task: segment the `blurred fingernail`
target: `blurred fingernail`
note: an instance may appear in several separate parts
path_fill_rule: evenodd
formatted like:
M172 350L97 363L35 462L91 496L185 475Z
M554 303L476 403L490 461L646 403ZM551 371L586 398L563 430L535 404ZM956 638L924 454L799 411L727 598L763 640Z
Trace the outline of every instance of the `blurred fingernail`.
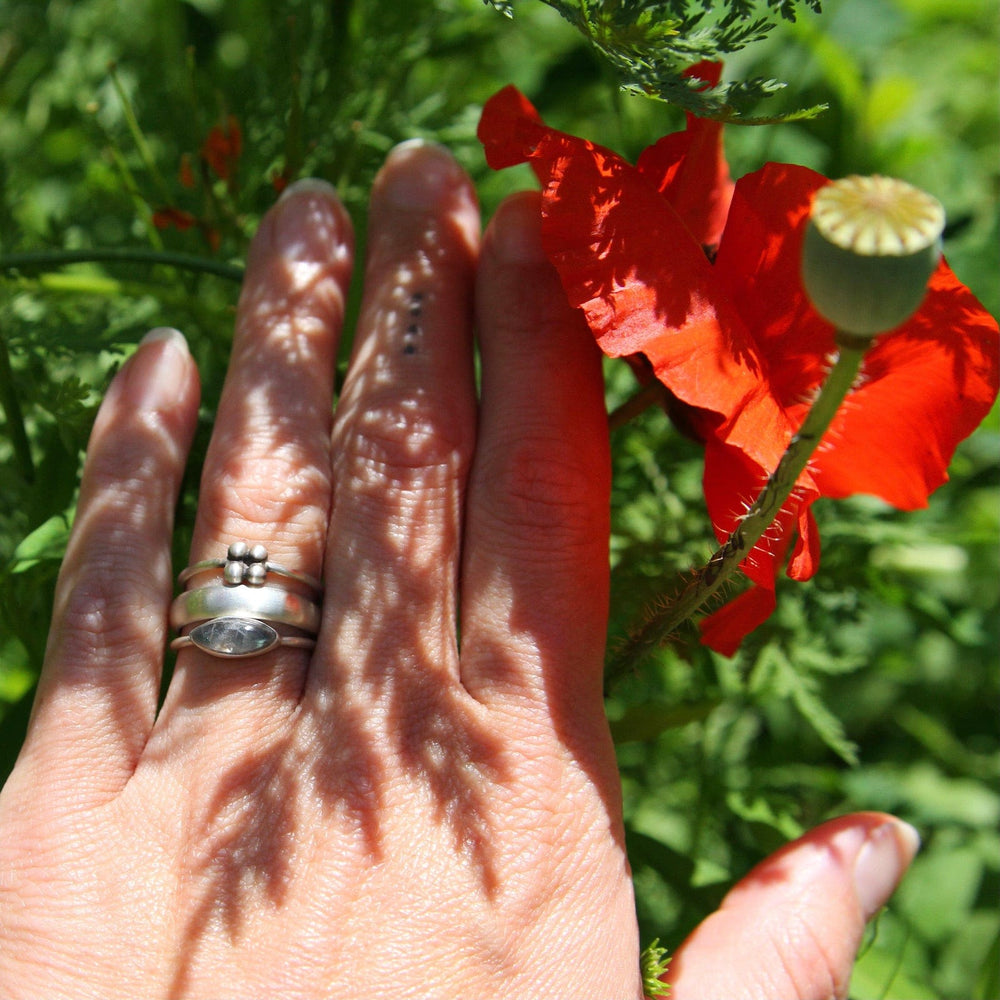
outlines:
M186 339L179 330L160 326L149 331L140 341L136 353L129 362L125 371L126 384L125 390L131 402L137 409L163 409L175 402L183 382L187 378L190 354ZM149 349L156 345L161 345L158 350Z
M306 194L314 194L335 202L339 199L336 190L332 184L319 178L308 177L297 180L288 186L282 193L278 201L283 201Z
M325 262L339 249L344 247L351 226L334 186L319 178L303 178L289 185L262 222L261 230L270 233L270 248L283 257L303 262Z
M457 186L466 184L464 173L449 151L442 146L419 139L413 139L398 144L390 153L376 182L377 192L399 208L422 210L434 208L453 195Z
M873 916L889 899L919 849L920 841L919 835L913 827L901 820L893 820L877 827L869 833L855 860L853 876L857 896L867 919Z
M496 250L501 259L513 263L538 264L547 260L541 240L541 212L538 195L533 192L524 192L506 199L499 207L493 221L493 239Z

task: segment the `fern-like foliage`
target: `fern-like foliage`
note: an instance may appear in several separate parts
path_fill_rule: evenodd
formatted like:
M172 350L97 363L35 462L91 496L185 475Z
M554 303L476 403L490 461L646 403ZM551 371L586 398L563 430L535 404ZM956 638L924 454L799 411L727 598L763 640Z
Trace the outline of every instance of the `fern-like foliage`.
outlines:
M643 980L644 996L655 1000L668 997L670 993L670 987L663 978L667 973L670 960L666 949L658 945L660 940L656 939L642 951L640 958L640 963Z
M814 116L824 108L817 106L782 115L761 117L750 113L761 100L786 86L775 79L763 78L727 82L705 90L703 82L684 76L684 70L703 60L717 61L767 36L781 20L794 21L801 4L819 13L822 0L730 0L720 3L709 0L542 0L578 29L601 56L609 62L625 90L669 102L699 116L732 123L757 124ZM506 16L513 17L512 0L484 0Z

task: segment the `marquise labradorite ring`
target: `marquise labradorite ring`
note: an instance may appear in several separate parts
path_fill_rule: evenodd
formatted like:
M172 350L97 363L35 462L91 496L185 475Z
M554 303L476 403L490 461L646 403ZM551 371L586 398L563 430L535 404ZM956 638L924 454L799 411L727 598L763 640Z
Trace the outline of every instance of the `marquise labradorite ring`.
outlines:
M319 626L321 585L315 578L288 570L268 561L264 546L238 542L229 547L226 559L205 560L186 568L178 577L181 586L212 573L206 584L183 591L173 602L170 611L170 626L179 632L189 626L193 627L173 640L170 648L178 650L192 645L220 658L243 658L262 654L278 646L312 649ZM294 589L269 584L272 578L288 582Z

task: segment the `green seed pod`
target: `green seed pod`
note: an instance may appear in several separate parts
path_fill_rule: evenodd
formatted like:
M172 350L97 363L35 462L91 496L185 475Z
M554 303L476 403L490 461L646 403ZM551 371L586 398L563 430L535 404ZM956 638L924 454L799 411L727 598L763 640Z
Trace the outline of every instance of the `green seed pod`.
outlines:
M842 331L856 338L868 338L901 325L917 311L925 295L927 284L940 259L944 211L938 200L909 184L894 178L850 176L826 185L815 194L802 252L802 282L815 310Z

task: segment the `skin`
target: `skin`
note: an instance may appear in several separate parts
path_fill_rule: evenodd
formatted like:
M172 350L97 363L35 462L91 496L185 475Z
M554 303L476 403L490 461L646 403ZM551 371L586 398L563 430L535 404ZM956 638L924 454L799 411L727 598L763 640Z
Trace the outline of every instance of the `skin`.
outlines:
M253 244L238 312L231 364L205 465L191 561L219 557L233 539L265 543L272 561L324 578L323 618L316 651L287 648L235 663L185 649L157 713L172 577L169 555L173 510L199 406L197 371L179 335L160 330L148 337L112 383L92 432L74 530L58 585L49 648L23 753L0 797L0 994L8 998L281 996L295 998L640 998L638 933L623 837L618 775L600 697L607 600L609 458L600 361L592 337L568 305L539 245L537 195L517 195L502 206L481 241L475 193L446 152L407 143L393 152L373 188L363 299L347 381L332 418L333 373L352 261L351 223L331 190L314 182L293 186L264 219ZM750 873L674 956L673 997L842 998L865 921L887 898L917 848L911 830L886 815L862 814L827 823ZM479 400L473 378L473 322L483 362Z

